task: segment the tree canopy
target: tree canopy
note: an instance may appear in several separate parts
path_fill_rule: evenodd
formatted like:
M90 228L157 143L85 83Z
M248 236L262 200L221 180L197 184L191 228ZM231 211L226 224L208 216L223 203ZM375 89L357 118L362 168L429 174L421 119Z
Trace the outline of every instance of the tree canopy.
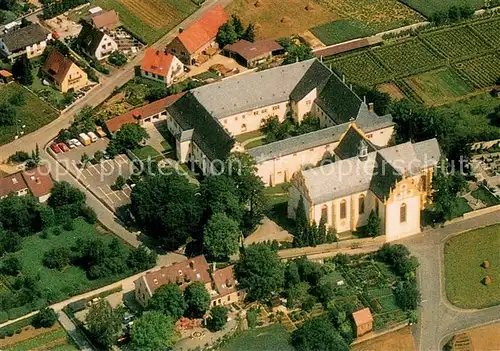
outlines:
M238 252L239 242L241 236L241 232L237 222L222 213L215 213L205 226L203 239L204 247L209 257L219 261L227 261L231 255Z
M278 41L285 50L287 52L287 56L283 64L288 64L306 60L310 59L314 57L311 47L304 43L300 42L296 39L286 38L282 38L278 40Z
M147 309L161 312L165 315L170 317L174 320L178 319L183 315L187 308L187 305L181 290L177 284L170 283L160 287L154 292L153 296L149 299Z
M110 155L116 155L124 152L128 149L132 150L136 148L143 142L148 139L149 139L149 135L143 127L138 124L134 123L124 124L111 140L108 146L107 151Z
M222 306L217 306L213 308L212 308L210 312L210 317L208 320L208 327L212 332L218 331L223 329L227 322L228 315L228 311L226 307Z
M432 221L436 223L443 223L448 220L451 220L455 215L459 206L459 199L460 201L459 193L467 189L468 185L463 175L458 172L449 173L441 167L436 169L434 174L432 183L433 191L431 195L432 199L432 203L428 208Z
M92 305L86 318L87 325L89 333L94 341L105 347L109 347L117 342L118 334L121 330L122 326L121 322L122 316L119 312L113 309L107 300L103 299L97 303Z
M173 320L159 312L155 311L146 311L141 317L134 321L130 334L132 349L138 351L153 351L170 349L174 344L178 337L175 331Z
M15 124L18 114L17 115L18 110L13 106L9 104L5 103L1 103L0 106L0 126L10 126Z
M199 189L192 184L182 175L174 173L166 175L161 174L148 176L134 187L131 196L131 209L137 221L146 231L149 235L159 238L166 249L175 250L185 244L188 237L199 237L201 233L200 224L203 207L197 194Z
M315 317L317 318L308 319L298 327L299 328L292 333L292 345L299 351L314 351L318 350L331 351L348 351L349 347L327 318L323 317Z
M198 281L191 284L186 288L184 292L184 296L187 306L186 314L192 318L201 318L205 313L208 309L210 304L210 295L202 282L198 282Z
M240 259L237 263L235 268L235 272L239 282L242 287L248 289L248 298L256 300L267 300L280 291L284 283L284 268L276 252L273 251L269 245L263 244L257 244L246 247Z

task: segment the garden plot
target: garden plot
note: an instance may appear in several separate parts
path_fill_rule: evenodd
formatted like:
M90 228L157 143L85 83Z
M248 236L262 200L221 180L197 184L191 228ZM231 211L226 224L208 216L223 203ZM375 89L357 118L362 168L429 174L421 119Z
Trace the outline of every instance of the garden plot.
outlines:
M459 0L461 1L453 0L399 0L403 3L414 9L425 16L428 17L437 12L447 10L452 6L460 4L472 6L475 9L479 9L484 6L484 0Z
M494 48L481 38L471 29L467 26L458 26L453 28L435 32L431 32L427 34L422 35L422 38L430 44L435 49L439 51L452 60L457 60L461 58L476 56Z
M377 58L393 73L398 77L403 77L434 69L444 65L446 61L433 52L422 42L416 38L392 45L388 45L372 51Z
M438 70L422 73L422 74L406 78L405 81L411 88L426 104L437 105L453 101L462 96L472 92L474 90L474 86L467 81L466 81L454 70L447 68L443 68Z

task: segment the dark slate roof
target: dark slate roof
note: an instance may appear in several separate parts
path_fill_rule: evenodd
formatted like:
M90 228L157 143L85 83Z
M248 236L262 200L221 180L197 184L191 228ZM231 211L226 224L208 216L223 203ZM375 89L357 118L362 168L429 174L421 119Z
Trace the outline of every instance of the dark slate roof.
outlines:
M356 119L363 104L362 100L352 91L334 74L332 74L319 95L315 103L337 124L346 123L352 119Z
M234 139L226 133L224 129L217 120L212 117L208 112L198 101L190 91L166 109L170 116L180 125L183 130L193 130L193 140L200 148L210 160L220 159L225 160L229 155L234 144Z
M1 36L3 41L11 53L25 48L32 45L40 42L46 40L49 33L49 31L45 29L38 24L31 24L27 26L11 32L8 32Z
M94 27L86 22L82 22L82 29L80 32L76 41L77 45L79 46L86 52L93 55L97 49L105 34L105 33Z
M373 175L370 184L370 189L379 199L383 201L389 194L391 189L395 186L396 182L401 180L403 178L401 174L394 169L391 164L384 159L378 152L375 158L375 163L373 171Z
M330 127L309 133L264 145L248 150L248 153L255 159L257 163L263 162L274 158L275 157L281 157L308 149L338 141L350 124L343 124Z
M290 94L290 98L294 101L300 101L317 86L320 90L322 88L332 74L332 72L323 64L319 61L315 60L303 76Z
M368 147L368 152L372 152L377 149L367 140L354 128L350 127L340 141L339 145L335 148L335 154L341 158L341 159L345 159L353 157L358 155L358 149L361 141L365 141Z
M385 128L391 126L395 124L392 119L392 115L388 114L383 116L380 116L373 112L370 112L367 105L363 103L360 108L356 120L357 125L362 128L362 130L366 133Z

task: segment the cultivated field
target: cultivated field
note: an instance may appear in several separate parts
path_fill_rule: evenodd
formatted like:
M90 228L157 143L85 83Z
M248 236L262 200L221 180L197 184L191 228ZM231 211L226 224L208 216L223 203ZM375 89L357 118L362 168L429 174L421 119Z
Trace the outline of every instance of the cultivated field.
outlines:
M495 305L500 304L500 257L498 254L500 251L500 224L464 233L452 238L446 243L444 251L445 269L445 284L447 296L450 302L455 305L462 308L484 308ZM492 282L489 286L483 283L486 276L490 277ZM482 265L486 259L489 263L489 267L485 269Z
M238 351L242 350L251 351L271 350L276 351L293 351L294 349L290 343L290 334L282 325L277 324L251 330L248 330L236 335L218 350L225 351Z
M52 328L43 329L35 329L31 326L24 330L20 334L16 334L12 337L8 337L1 341L0 345L2 345L2 350L9 351L28 351L39 350L50 351L48 350L57 351L76 351L78 349L70 343L69 338L65 330L58 324L55 324Z
M437 70L424 73L416 76L412 76L405 79L406 82L412 89L423 101L425 103L430 105L443 103L449 101L451 102L463 95L470 93L474 90L474 86L465 80L454 70L446 68L444 68Z
M387 93L394 99L396 100L400 100L405 98L405 95L401 90L395 83L391 82L389 83L384 83L377 86L377 89L382 92Z
M132 32L148 43L153 43L169 31L197 9L199 7L191 0L93 0L96 4L106 9L114 9L119 13L121 22Z
M241 18L244 25L251 23L256 24L256 35L258 39L269 38L278 38L295 34L299 34L307 30L312 27L338 19L338 14L309 0L233 0L226 10L229 14L235 14ZM305 9L310 4L312 4L312 9Z
M476 9L480 9L485 4L484 0L422 0L399 0L403 3L414 9L420 13L427 17L438 11L448 10L451 6L455 5L466 4Z
M11 83L11 84L0 86L0 103L5 103L9 101L10 97L16 94L22 94L26 98L26 102L22 107L16 108L18 111L15 124L11 126L0 126L0 145L5 144L12 141L17 133L22 131L26 134L37 130L57 118L60 113L41 100L35 95L17 83ZM25 128L21 128L24 124Z
M311 31L324 45L331 45L358 38L370 36L376 33L376 32L371 26L359 21L347 19L342 19L317 26L311 29Z
M338 14L343 18L358 21L367 25L377 32L381 32L387 30L404 26L422 21L423 17L408 7L396 0L318 0L319 3L333 12Z
M466 26L453 27L453 28L435 32L431 32L422 36L431 46L442 53L451 60L455 60L459 58L463 58L473 56L477 56L479 53L494 49L489 44L476 34L473 31L470 27Z
M384 351L391 350L414 351L416 350L412 333L410 327L406 327L395 332L388 333L376 338L351 346L351 351Z
M466 332L470 335L471 342L475 350L489 351L493 351L500 350L500 323L495 323L486 326L469 330Z
M398 90L410 98L433 105L438 105L455 101L472 93L481 93L476 89L484 89L494 86L500 75L500 51L496 46L500 40L500 17L492 20L484 20L464 25L459 25L440 30L431 30L422 33L418 36L400 40L394 43L349 54L344 54L326 58L325 62L331 65L337 72L345 74L347 81L366 85L396 84L399 89L390 88L393 94L398 94ZM497 36L498 42L494 41Z

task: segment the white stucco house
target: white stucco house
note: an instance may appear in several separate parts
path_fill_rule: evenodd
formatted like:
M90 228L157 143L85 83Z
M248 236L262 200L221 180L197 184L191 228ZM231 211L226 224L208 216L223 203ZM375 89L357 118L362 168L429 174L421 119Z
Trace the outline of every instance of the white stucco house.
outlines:
M79 34L78 38L76 39L76 43L80 50L88 56L98 60L102 60L108 57L114 51L118 50L118 46L116 42L107 34L103 31L99 29L94 27L86 22L83 22L82 29Z

